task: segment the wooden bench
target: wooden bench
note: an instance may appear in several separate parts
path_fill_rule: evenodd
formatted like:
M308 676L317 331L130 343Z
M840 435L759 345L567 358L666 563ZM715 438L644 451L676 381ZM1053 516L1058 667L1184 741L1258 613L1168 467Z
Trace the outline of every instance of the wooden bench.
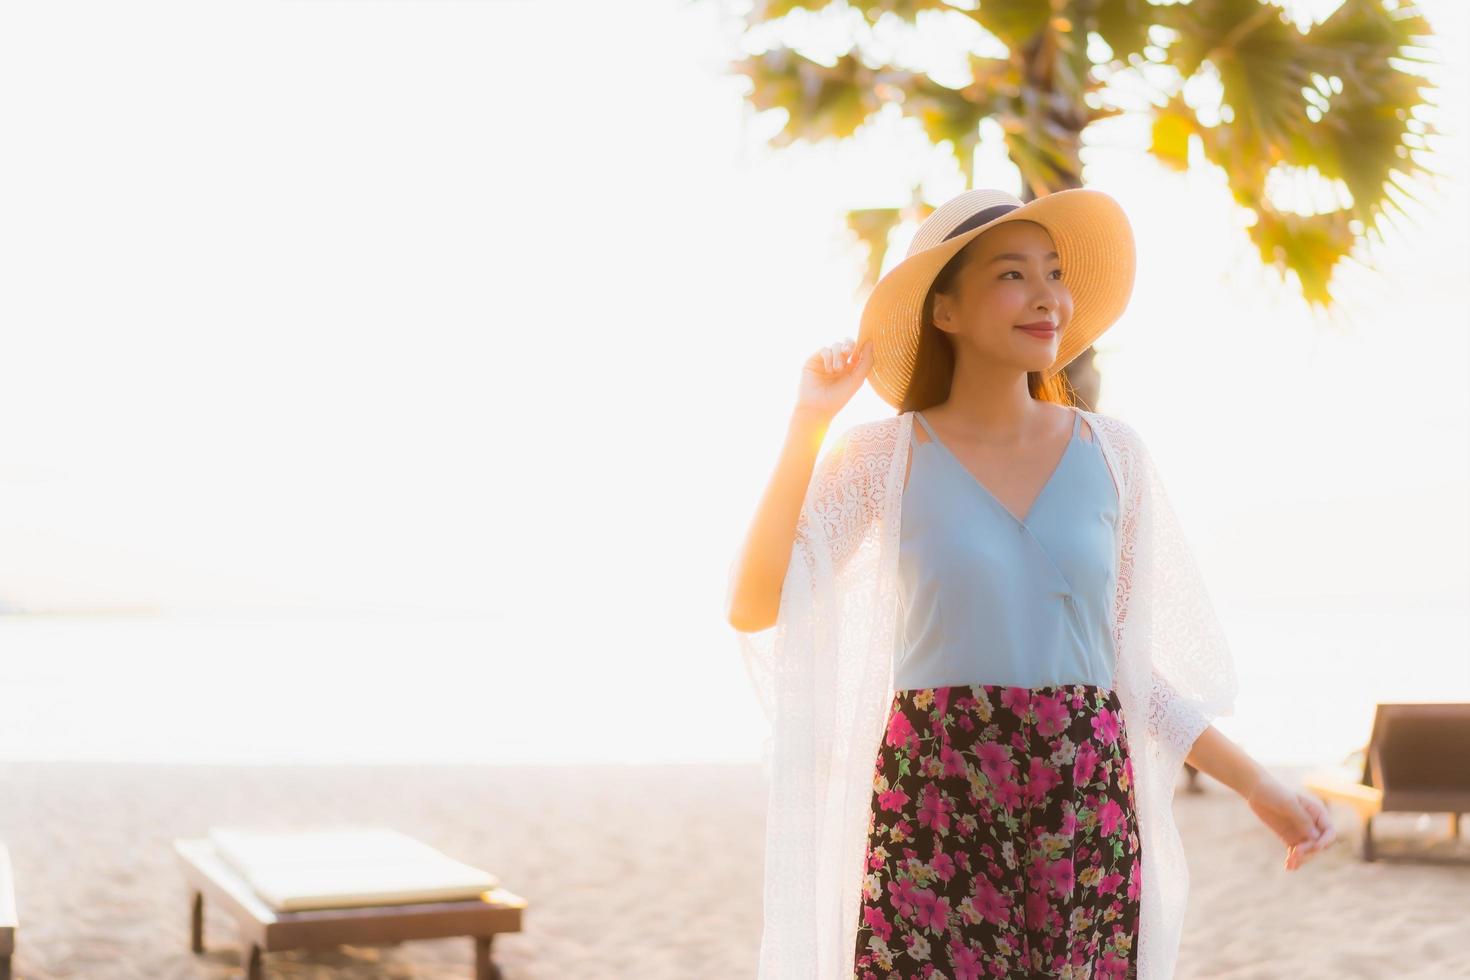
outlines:
M247 980L264 980L264 954L278 950L328 948L343 944L384 945L410 940L467 936L473 939L475 952L475 980L501 980L502 975L490 956L494 934L521 931L526 900L500 887L482 893L478 899L279 912L260 898L246 880L223 861L209 839L175 840L174 847L191 894L191 947L196 954L204 952L203 929L205 896L234 918L242 938Z
M1460 813L1470 812L1470 702L1378 703L1368 744L1350 756L1348 764L1315 770L1304 777L1304 786L1325 800L1346 804L1363 819L1362 856L1366 862L1376 859L1372 830L1374 817L1384 812L1448 813L1451 838L1460 838Z
M0 980L10 980L12 960L15 947L15 935L17 927L17 915L11 866L8 852L4 844L0 842Z

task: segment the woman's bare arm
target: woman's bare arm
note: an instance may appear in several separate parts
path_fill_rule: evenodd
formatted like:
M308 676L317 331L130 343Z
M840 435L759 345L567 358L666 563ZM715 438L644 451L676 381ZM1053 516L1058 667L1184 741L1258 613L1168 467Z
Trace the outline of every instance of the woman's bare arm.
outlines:
M1264 768L1215 727L1211 725L1204 730L1195 742L1185 760L1196 769L1209 775L1244 797L1248 797L1258 781L1266 775Z
M821 446L832 419L860 387L872 362L870 341L855 354L852 341L843 341L821 349L804 362L796 404L789 422L779 460L758 505L740 551L731 565L726 602L727 621L741 632L755 632L773 625L778 617L782 587L795 539L801 508L814 471Z
M830 420L818 414L796 411L791 417L777 464L761 498L741 548L731 568L727 601L727 618L731 625L742 632L755 632L776 623L784 577L788 566L800 512Z

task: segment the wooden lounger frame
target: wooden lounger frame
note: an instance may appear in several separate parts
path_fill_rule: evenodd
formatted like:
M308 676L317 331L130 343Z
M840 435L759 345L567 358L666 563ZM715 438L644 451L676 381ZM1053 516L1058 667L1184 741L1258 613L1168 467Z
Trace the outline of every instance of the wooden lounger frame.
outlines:
M476 900L288 912L276 911L261 900L241 877L219 858L209 839L175 840L174 847L191 894L191 945L194 953L203 953L203 904L206 895L234 918L241 936L247 980L264 980L264 954L271 951L307 948L328 948L343 944L389 944L407 940L469 936L475 941L475 980L501 980L501 971L491 960L491 942L496 933L521 931L526 900L502 888L491 889Z
M1363 818L1362 859L1372 862L1377 857L1372 834L1372 818L1384 812L1449 813L1451 838L1461 838L1460 814L1470 812L1470 702L1409 702L1377 704L1369 742L1357 753L1362 755L1361 769L1320 770L1305 776L1304 785L1323 799L1347 804Z
M11 866L8 852L4 844L0 842L0 980L10 980L12 959L15 947L15 935L17 927L17 915Z

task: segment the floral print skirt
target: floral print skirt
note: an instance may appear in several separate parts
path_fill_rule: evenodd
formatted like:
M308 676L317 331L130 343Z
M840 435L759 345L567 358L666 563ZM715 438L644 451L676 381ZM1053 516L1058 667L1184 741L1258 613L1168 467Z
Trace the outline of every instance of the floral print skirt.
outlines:
M979 684L897 690L876 761L855 961L855 980L896 977L953 980L1035 977L1081 980L1137 977L1141 850L1128 739L1116 691L1090 684L1023 687Z

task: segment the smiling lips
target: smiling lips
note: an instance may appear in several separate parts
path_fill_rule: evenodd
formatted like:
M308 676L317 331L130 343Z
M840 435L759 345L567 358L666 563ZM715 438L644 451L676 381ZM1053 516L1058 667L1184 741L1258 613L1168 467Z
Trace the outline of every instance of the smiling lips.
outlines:
M1036 337L1043 339L1050 339L1056 334L1056 325L1049 321L1036 321L1038 322L1018 326L1017 328Z

